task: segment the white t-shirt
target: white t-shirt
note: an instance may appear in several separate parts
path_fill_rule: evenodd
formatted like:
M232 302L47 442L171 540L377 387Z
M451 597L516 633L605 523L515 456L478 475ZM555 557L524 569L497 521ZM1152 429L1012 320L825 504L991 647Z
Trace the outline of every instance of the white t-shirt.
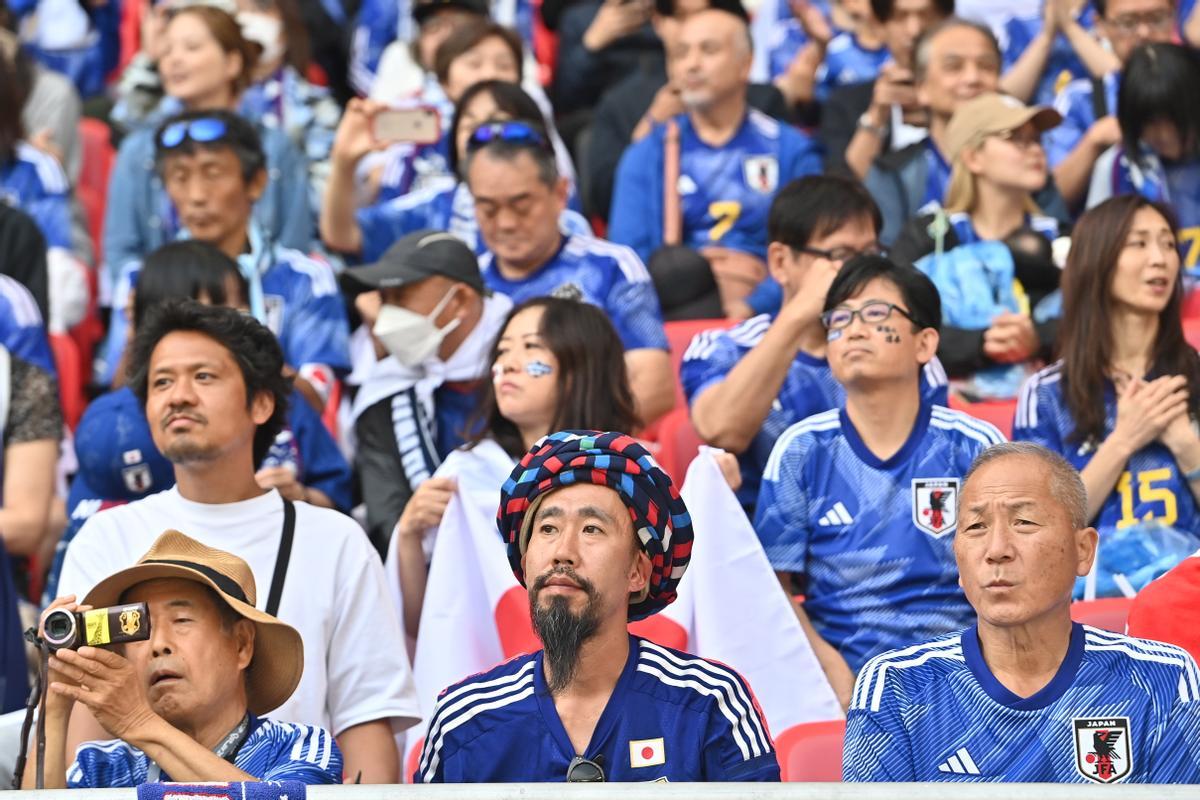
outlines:
M364 532L353 520L335 511L297 502L294 541L277 617L299 630L304 643L304 674L293 696L270 715L274 719L320 726L338 734L355 725L388 718L397 732L417 722L420 712L400 624L386 588L382 565ZM59 584L60 594L82 597L103 578L132 565L146 553L158 536L168 529L176 529L212 547L236 554L250 565L256 582L256 607L264 610L269 593L283 527L283 502L275 489L257 498L231 504L204 504L185 500L174 487L134 502L97 513L83 526L67 550Z

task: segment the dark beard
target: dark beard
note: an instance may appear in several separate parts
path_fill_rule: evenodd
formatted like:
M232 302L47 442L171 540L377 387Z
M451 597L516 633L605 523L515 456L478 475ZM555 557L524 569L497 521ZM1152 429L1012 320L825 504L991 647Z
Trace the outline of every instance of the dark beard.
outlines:
M164 457L173 464L182 465L211 460L215 457L215 449L209 446L202 445L185 439L175 441L162 450Z
M553 570L540 576L530 588L531 616L534 630L543 643L547 685L551 694L558 694L571 683L577 672L583 644L595 634L600 625L598 596L593 585L568 568ZM548 580L557 575L565 575L578 584L588 595L588 601L582 612L577 615L570 610L567 597L554 596L546 606L537 602L537 596Z

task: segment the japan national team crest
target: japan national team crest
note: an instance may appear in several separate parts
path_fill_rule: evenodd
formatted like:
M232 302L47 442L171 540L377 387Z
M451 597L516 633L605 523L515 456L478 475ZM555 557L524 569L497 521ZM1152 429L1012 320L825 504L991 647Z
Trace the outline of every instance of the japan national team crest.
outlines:
M930 479L913 479L912 484L912 519L917 528L936 538L940 538L953 530L956 523L957 494L959 489L959 478L946 477Z
M1129 719L1124 717L1112 718L1073 719L1075 766L1080 775L1091 781L1104 784L1115 783L1127 777L1132 769L1132 745Z
M149 465L143 463L122 469L121 474L127 488L131 493L140 494L145 492L150 488L152 481L152 476Z
M748 187L764 194L772 194L777 188L779 171L777 159L773 156L756 156L744 159L743 165L745 182Z

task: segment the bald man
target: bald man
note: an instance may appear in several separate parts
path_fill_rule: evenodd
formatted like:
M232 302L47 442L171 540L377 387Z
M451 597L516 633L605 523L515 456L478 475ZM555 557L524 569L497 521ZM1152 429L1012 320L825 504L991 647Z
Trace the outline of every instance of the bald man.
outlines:
M664 244L675 243L699 252L712 264L727 313L766 276L766 224L769 207L777 189L793 179L821 172L819 150L811 138L747 106L746 96L752 60L752 46L745 19L729 11L713 8L690 15L683 21L668 54L668 78L677 89L686 112L655 127L650 134L627 149L617 170L608 238L635 249L653 271L652 257ZM664 237L664 171L670 161L668 142L676 136L678 140L678 178L673 188L679 212L671 215L681 229L679 240L669 243Z
M875 657L859 673L848 718L843 770L847 781L1061 782L1066 783L1194 783L1200 780L1200 671L1192 657L1179 647L1108 632L1071 622L1070 603L1075 578L1088 574L1097 551L1097 532L1086 524L1086 493L1079 475L1061 456L1033 443L1004 443L981 452L965 477L959 498L954 548L964 592L977 614L977 624L961 632Z

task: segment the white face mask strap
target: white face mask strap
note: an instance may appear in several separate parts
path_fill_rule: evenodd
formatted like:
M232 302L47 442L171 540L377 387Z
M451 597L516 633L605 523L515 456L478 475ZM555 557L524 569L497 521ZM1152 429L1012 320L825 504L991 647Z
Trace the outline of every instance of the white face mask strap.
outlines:
M447 292L434 308L426 317L435 328L437 327L437 319L444 310L458 290L458 284L454 284ZM456 318L439 330L444 334L448 333L458 326L460 320Z

